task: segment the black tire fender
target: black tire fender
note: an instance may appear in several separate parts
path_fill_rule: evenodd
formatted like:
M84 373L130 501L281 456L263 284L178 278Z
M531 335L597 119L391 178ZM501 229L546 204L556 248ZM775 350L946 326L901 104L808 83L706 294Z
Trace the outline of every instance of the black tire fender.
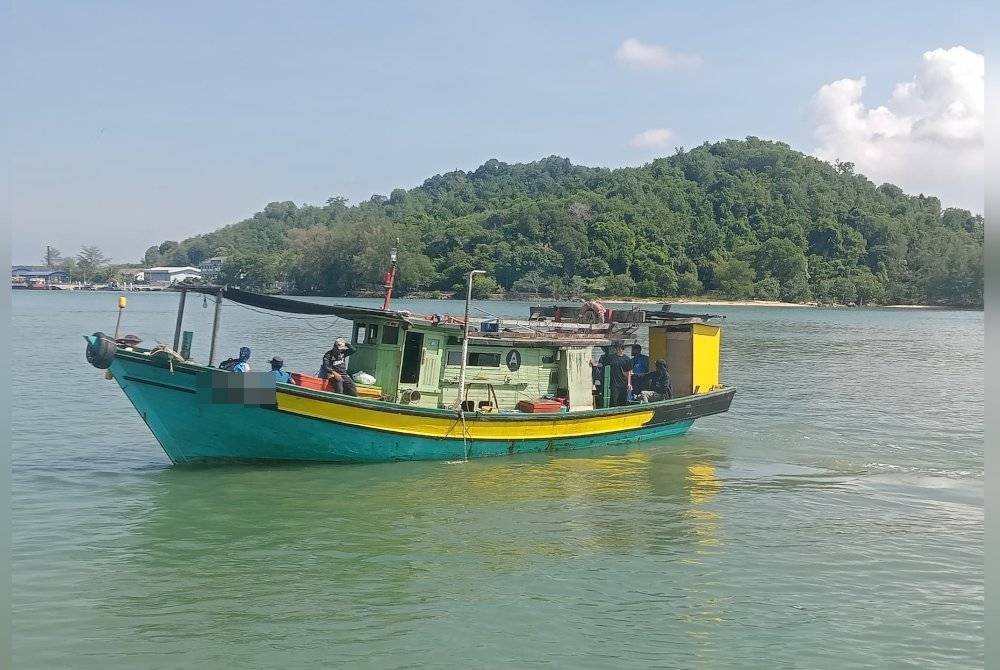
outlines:
M86 360L93 366L98 369L105 369L109 368L115 357L117 346L111 338L102 332L99 331L92 334L96 338L94 342L88 342L86 350Z

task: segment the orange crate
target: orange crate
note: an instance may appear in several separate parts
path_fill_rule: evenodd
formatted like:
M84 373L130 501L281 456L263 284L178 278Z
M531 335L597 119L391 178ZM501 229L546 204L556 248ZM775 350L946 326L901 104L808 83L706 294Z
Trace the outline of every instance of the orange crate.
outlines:
M328 381L319 377L314 376L301 373L289 373L294 384L306 388L317 390L328 390Z
M560 412L563 405L558 401L549 399L539 398L538 399L524 400L519 401L516 406L518 411L526 413L537 413Z

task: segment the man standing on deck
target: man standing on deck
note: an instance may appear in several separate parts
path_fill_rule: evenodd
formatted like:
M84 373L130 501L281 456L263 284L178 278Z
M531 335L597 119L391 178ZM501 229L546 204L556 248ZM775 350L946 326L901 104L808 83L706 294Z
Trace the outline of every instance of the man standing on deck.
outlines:
M634 394L645 389L641 385L641 378L649 372L649 357L642 353L642 347L638 343L631 345L631 358L633 366L632 371L632 385Z
M347 358L356 351L344 338L338 338L335 342L333 348L324 354L323 361L318 376L322 378L331 380L335 392L352 396L357 396L357 389L353 380L347 372Z
M624 355L624 345L620 342L615 345L614 354L608 353L601 356L597 364L591 363L594 367L610 368L611 407L626 405L629 385L629 377L633 366L632 359Z

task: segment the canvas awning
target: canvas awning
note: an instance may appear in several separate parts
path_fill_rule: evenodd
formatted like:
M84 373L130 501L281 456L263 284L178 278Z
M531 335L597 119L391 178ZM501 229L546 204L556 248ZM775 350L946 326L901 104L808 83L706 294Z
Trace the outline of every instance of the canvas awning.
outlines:
M299 314L334 316L351 320L367 317L379 317L408 321L411 316L409 312L399 311L386 311L376 308L357 306L324 304L289 298L260 294L229 287L193 284L186 286L175 286L179 290L218 296L220 292L223 298L241 304L272 311Z

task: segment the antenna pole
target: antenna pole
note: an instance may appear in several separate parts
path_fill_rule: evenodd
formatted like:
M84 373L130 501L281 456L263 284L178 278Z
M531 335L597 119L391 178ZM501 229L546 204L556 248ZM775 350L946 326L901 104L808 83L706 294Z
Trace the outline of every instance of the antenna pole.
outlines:
M397 251L399 244L399 238L396 238L396 245L391 249L390 254L391 265L389 270L384 274L383 281L385 293L382 310L386 312L391 304L392 294L397 266Z
M461 408L461 405L465 391L465 384L468 353L469 325L469 316L472 286L474 274L487 274L483 270L473 270L468 274L467 291L465 306L464 333L462 344L462 353L459 376L458 389L458 395L456 401L456 407Z

